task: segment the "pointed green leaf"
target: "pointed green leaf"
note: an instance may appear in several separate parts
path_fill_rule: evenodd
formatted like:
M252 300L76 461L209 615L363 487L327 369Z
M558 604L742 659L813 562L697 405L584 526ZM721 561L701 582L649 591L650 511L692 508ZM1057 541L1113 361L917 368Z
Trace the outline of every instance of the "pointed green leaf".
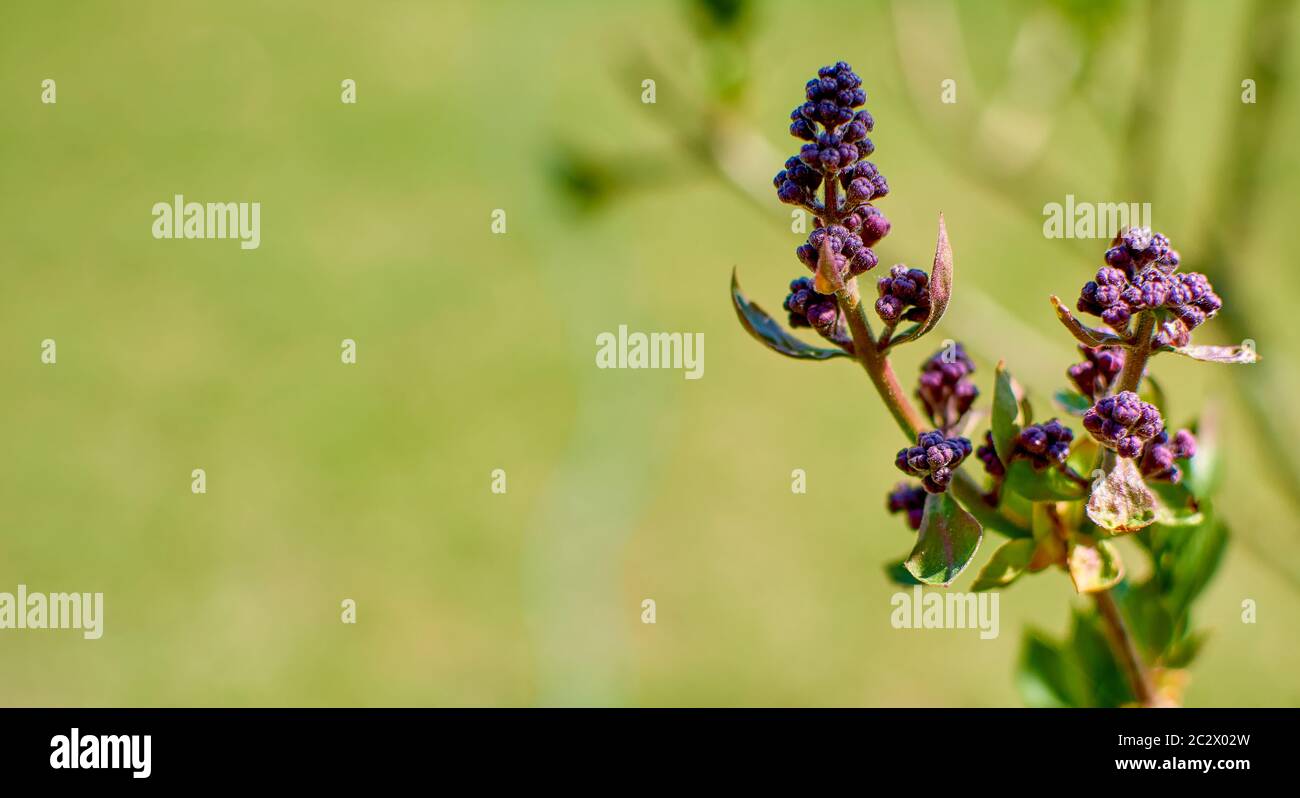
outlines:
M946 492L927 495L921 527L916 545L906 562L907 570L920 581L929 584L949 585L969 563L978 549L982 536L982 526Z
M752 336L770 349L786 356L798 359L825 360L837 357L853 357L850 353L838 348L834 349L817 347L808 344L794 336L756 304L748 300L739 287L736 271L733 270L731 289L732 300L740 323Z
M1007 541L995 551L989 561L980 572L971 588L971 592L979 592L991 589L1006 587L1012 583L1027 569L1036 548L1036 542L1029 538L1021 538Z
M1020 405L1012 379L1003 362L999 362L996 371L991 424L994 447L998 457L1004 464L1009 462L1015 439L1020 430L1016 420L1020 410Z
M1071 578L1078 593L1093 593L1111 588L1123 578L1124 568L1118 552L1110 541L1089 539L1085 535L1069 541L1067 545L1067 563Z
M1088 501L1087 510L1088 517L1102 529L1118 534L1134 532L1156 521L1156 502L1154 496L1144 483L1133 460L1128 458L1118 458L1115 468L1095 486Z

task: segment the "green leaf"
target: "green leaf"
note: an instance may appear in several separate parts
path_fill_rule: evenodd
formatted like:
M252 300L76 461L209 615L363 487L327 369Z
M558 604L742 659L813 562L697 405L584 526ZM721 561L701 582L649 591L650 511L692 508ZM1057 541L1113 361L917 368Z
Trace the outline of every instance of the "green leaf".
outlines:
M1021 429L1016 422L1020 409L1020 405L1012 378L1006 368L1004 362L999 361L996 371L991 424L994 447L998 458L1005 464L1009 462L1015 439Z
M1209 583L1220 565L1229 535L1226 526L1216 518L1197 528L1183 528L1174 532L1180 537L1180 544L1174 559L1168 596L1170 610L1176 620L1184 619L1193 602Z
M883 569L888 579L893 583L902 586L912 586L922 584L910 573L903 561L890 561L885 564Z
M1118 707L1132 702L1135 698L1102 626L1100 618L1096 615L1074 612L1070 640L1066 645L1067 653L1072 655L1083 675L1087 700L1085 706L1100 707Z
M1168 652L1164 658L1164 663L1167 667L1176 668L1184 668L1190 665L1200 652L1209 636L1208 632L1201 630L1188 634L1168 648Z
M1154 481L1147 485L1155 494L1157 499L1156 514L1158 523L1165 526L1195 526L1200 524L1204 517L1197 502L1185 484Z
M1027 629L1024 634L1020 659L1017 667L1016 682L1018 690L1027 704L1032 707L1075 707L1087 705L1087 691L1083 676L1076 662L1063 651L1061 646L1035 630Z
M1084 415L1092 405L1092 401L1078 392L1066 390L1061 390L1054 393L1054 398L1063 411L1070 415L1078 417Z
M952 250L948 239L943 215L940 213L935 256L928 286L931 306L927 317L921 322L893 340L891 346L907 343L921 337L933 329L939 322L945 313L951 297L953 278L953 259Z
M1036 542L1029 538L1020 538L1006 542L995 551L990 560L980 572L970 590L976 592L1009 586L1027 569L1036 548Z
M1114 591L1125 618L1145 657L1150 660L1162 656L1172 641L1176 624L1157 585L1151 580L1137 586L1125 582Z
M1170 346L1162 347L1161 351L1173 352L1199 361L1232 364L1252 364L1257 362L1261 359L1253 346L1209 346L1191 345L1183 347L1174 347Z
M1111 588L1123 578L1124 572L1123 564L1118 552L1109 540L1094 540L1084 536L1079 536L1070 540L1067 545L1067 563L1071 578L1077 591L1082 594L1099 592Z
M794 336L756 304L748 300L739 287L736 270L733 270L731 289L732 300L740 323L752 336L770 349L786 356L798 359L825 360L837 357L853 357L850 353L838 348L834 349L817 347L808 344Z
M1134 532L1156 521L1156 504L1154 496L1144 483L1133 460L1128 458L1118 458L1116 465L1106 477L1095 485L1087 504L1087 516L1101 528L1112 533L1123 533Z
M1033 502L1062 501L1077 501L1086 495L1087 487L1069 478L1057 468L1049 467L1040 471L1034 469L1032 463L1023 459L1016 459L1007 469L1003 489L1011 491Z
M920 581L927 584L949 585L971 561L982 540L982 528L978 521L952 498L948 492L927 495L921 527L916 545L906 562L907 570Z

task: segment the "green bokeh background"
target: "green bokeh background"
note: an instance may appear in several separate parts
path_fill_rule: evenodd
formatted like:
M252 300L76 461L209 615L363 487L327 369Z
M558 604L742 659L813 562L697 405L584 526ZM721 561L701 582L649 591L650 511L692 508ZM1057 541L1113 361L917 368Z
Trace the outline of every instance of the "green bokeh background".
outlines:
M912 536L882 508L900 438L854 365L775 358L739 331L724 289L734 265L753 299L775 310L798 266L789 216L767 183L789 150L786 117L816 67L843 57L865 76L894 232L879 246L882 262L927 263L942 210L956 254L956 300L936 336L966 341L987 398L994 361L1003 356L1045 409L1074 354L1045 297L1073 295L1099 262L1104 243L1044 239L1041 207L1073 193L1081 200L1126 202L1122 112L1150 84L1139 54L1176 63L1166 89L1139 104L1160 126L1153 215L1192 267L1236 273L1228 307L1267 358L1253 377L1284 426L1298 427L1295 316L1300 62L1287 54L1278 83L1261 82L1256 106L1238 101L1250 3L1175 2L1176 30L1149 29L1143 3L1113 3L1109 26L1097 30L1063 3L992 2L913 4L768 2L755 10L742 43L710 56L682 3L253 2L7 3L0 7L0 442L0 590L105 592L105 636L94 642L68 631L0 631L0 705L1018 705L1012 674L1025 624L1060 634L1077 599L1066 577L1048 572L1002 594L1000 638L982 642L974 631L894 631L882 564L909 551ZM1222 504L1235 535L1223 568L1195 612L1213 634L1186 693L1189 705L1297 705L1297 498L1284 481L1258 476L1271 455L1253 434L1231 368L1163 358L1156 363L1179 423L1210 402L1219 406L1227 466ZM1279 103L1250 228L1229 263L1203 264L1200 255L1217 190L1211 167L1233 150L1232 120ZM745 93L729 111L775 154L758 172L719 173L678 131L708 123L709 79L749 62ZM149 207L178 193L197 201L261 201L262 247L246 253L233 241L153 241ZM594 368L595 335L618 327L705 333L705 376ZM556 181L556 153L568 148L641 186L584 206ZM1035 150L1040 164L1011 200L994 177L975 178L942 142L965 139L979 164L1014 176L1016 157ZM1077 102L1053 103L1073 51L1094 36L1099 56ZM942 77L959 80L951 122L938 102ZM904 376L933 348L928 341L897 356ZM341 339L358 341L358 365L339 364ZM41 79L57 79L57 105L39 103ZM191 469L207 469L208 494L190 494ZM341 79L358 81L357 105L339 103ZM40 364L42 339L57 340L58 365ZM641 104L641 79L659 80L657 103ZM808 495L790 493L793 468L808 471ZM339 623L342 599L358 601L358 623ZM508 494L488 491L494 468L508 471ZM640 623L641 599L657 600L658 623ZM494 208L507 210L508 234L490 234ZM1240 622L1242 600L1257 601L1258 624ZM1234 344L1214 322L1198 337Z

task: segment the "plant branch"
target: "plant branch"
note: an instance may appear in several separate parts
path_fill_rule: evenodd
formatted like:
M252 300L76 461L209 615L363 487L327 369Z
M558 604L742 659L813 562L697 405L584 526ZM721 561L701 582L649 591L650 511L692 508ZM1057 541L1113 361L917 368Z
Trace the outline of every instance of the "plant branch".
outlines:
M1134 338L1134 346L1127 350L1125 363L1116 384L1116 393L1127 391L1136 391L1152 352L1155 317L1154 311L1148 310L1141 312Z
M1106 590L1092 594L1100 615L1104 621L1111 644L1117 658L1124 669L1137 701L1146 708L1157 705L1155 693L1146 670L1111 591Z

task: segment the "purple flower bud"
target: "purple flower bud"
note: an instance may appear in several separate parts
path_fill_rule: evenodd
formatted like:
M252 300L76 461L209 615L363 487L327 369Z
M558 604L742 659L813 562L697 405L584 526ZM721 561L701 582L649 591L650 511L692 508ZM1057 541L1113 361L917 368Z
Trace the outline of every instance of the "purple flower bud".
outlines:
M1138 456L1142 449L1142 440L1136 436L1128 436L1120 439L1116 447L1116 451L1121 457L1134 458Z
M871 181L865 178L857 178L850 183L847 193L848 200L852 203L863 203L871 200L874 194L874 186Z
M869 207L861 217L861 230L860 234L865 244L873 246L889 233L891 225L883 213L873 207Z
M902 301L892 296L887 295L879 298L875 304L875 308L881 319L887 322L896 321L902 313L903 307Z
M806 196L805 189L792 181L786 180L778 189L778 197L783 203L790 204L801 204L804 200Z
M850 273L856 276L864 273L875 267L878 263L878 259L873 250L864 246L855 253L850 263Z
M1045 451L1048 445L1047 436L1040 428L1034 427L1029 427L1022 431L1019 437L1019 444L1027 451L1034 454L1040 454Z
M1108 264L1115 269L1126 270L1131 266L1131 260L1125 247L1113 247L1105 253L1105 259Z
M913 531L919 530L922 522L925 499L927 493L924 488L905 482L899 482L887 496L887 510L891 513L905 513L908 525Z
M933 493L944 492L951 481L954 469L958 467L971 452L971 443L965 438L944 438L942 433L935 431L918 435L917 446L900 450L895 461L896 466L909 475L922 478L922 484L926 491Z

